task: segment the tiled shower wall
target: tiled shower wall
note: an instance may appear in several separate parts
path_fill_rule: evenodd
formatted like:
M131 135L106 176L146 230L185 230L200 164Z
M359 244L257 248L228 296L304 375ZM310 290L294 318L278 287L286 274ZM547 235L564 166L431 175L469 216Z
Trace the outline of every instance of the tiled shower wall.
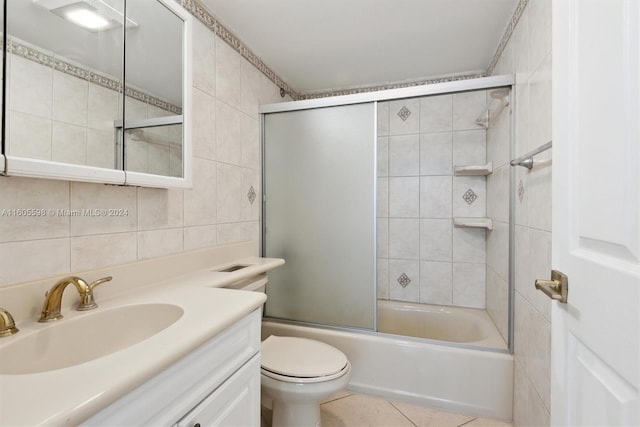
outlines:
M113 208L126 209L128 215L121 217L70 217L66 216L24 217L0 216L0 287L45 277L190 250L206 246L259 239L260 163L258 105L282 101L277 86L202 23L194 19L193 84L193 189L172 190L115 186L41 179L0 177L0 209L42 208L47 209Z
M378 103L378 201L377 222L378 244L378 298L432 304L485 308L485 291L486 233L484 229L453 228L453 217L485 217L487 212L486 178L482 176L453 176L454 165L484 165L486 161L486 130L474 123L486 106L487 96L485 90L462 93L397 100Z
M499 110L500 101L492 98L491 94L500 92L490 90L488 98L492 110L496 114L492 114L487 132L487 160L492 162L493 168L493 173L487 176L487 217L492 220L493 230L487 232L486 294L486 307L488 313L504 339L508 343L509 295L509 220L510 150L511 116L509 107Z
M514 348L515 352L514 421L518 427L550 425L550 398L551 306L550 299L534 288L535 278L549 278L551 266L551 196L552 168L550 163L544 161L551 158L551 152L547 151L535 157L541 164L530 171L517 166L514 192L515 212L515 325ZM552 117L551 112L551 0L529 0L493 74L516 74L515 114L515 156L520 156L551 140Z

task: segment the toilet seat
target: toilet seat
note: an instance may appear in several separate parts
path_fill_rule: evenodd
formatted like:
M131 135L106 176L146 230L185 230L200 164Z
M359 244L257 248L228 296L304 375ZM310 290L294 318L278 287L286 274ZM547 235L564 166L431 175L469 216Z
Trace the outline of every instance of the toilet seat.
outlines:
M262 342L261 355L261 372L265 375L274 379L287 382L306 383L329 381L345 374L350 368L349 361L341 351L325 343L304 338L271 336Z

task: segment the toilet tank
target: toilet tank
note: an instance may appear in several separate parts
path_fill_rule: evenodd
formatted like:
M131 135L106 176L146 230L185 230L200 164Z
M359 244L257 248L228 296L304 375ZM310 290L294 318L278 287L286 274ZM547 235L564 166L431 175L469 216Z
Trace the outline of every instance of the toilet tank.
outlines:
M259 292L265 293L267 281L267 277L266 273L262 273L257 275L242 279L224 286L226 288Z

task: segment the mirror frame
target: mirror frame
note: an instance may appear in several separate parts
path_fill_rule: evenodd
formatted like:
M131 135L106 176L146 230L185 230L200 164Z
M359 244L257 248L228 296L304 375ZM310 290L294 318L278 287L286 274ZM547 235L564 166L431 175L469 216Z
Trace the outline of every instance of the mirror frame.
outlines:
M182 149L183 177L175 177L128 171L124 169L111 169L51 161L4 155L4 151L10 143L6 138L6 97L4 93L7 87L6 78L3 78L2 145L3 149L0 153L0 176L16 176L86 182L164 188L191 188L192 183L191 112L192 84L192 15L175 1L171 0L156 0L172 12L183 21L183 38L182 42L183 70L182 90L183 94L182 117L182 128L183 144ZM3 69L6 69L6 37L3 37ZM124 57L126 46L126 30L124 30L124 48L122 53ZM5 12L4 22L6 25L7 19ZM1 6L6 9L6 2ZM125 81L122 87L126 87Z

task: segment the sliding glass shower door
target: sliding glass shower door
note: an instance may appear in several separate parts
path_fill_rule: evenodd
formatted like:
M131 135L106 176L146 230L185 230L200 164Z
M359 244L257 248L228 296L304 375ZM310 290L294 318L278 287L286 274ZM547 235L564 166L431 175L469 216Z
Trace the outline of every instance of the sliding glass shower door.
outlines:
M375 104L369 103L264 114L263 134L264 152L264 166L263 255L285 258L286 265L269 273L267 292L266 315L270 317L322 324L374 329L375 321L376 246L375 241L375 180L376 166Z

